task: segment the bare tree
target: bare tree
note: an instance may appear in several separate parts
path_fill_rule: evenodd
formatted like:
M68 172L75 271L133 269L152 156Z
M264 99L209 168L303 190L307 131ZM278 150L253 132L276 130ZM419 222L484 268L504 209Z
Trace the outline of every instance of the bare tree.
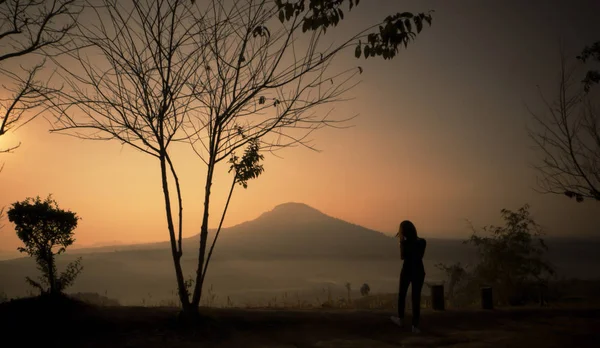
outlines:
M189 136L196 153L206 165L204 211L201 229L197 275L192 302L199 303L211 253L206 256L211 188L216 164L235 155L235 151L255 140L260 140L262 149L271 151L299 144L312 149L307 136L317 129L338 124L345 119L334 119L329 111L319 107L345 100L343 96L355 85L354 78L363 71L361 67L337 71L333 66L334 58L347 48L354 48L356 58L381 56L385 59L393 58L402 44L406 46L415 36L412 26L420 33L424 22L431 22L431 15L403 13L388 17L381 23L349 35L339 44L335 45L324 40L327 29L338 24L344 17L341 5L348 3L350 11L359 1L300 1L284 3L280 1L259 1L245 0L230 6L221 1L213 1L210 30L204 33L209 48L203 52L204 69L207 73L202 94L197 94L197 100L203 107L202 112L194 115L195 135ZM212 243L211 252L218 237L218 233ZM197 132L203 126L207 132ZM379 27L379 32L370 32Z
M574 64L562 52L560 64L560 71L556 98L550 102L540 91L541 98L546 112L542 114L529 110L535 125L529 129L529 135L536 145L541 155L541 163L535 166L539 174L538 182L541 192L564 195L582 202L586 197L600 202L600 121L596 91L590 91L587 84L583 85L579 77L578 70L579 66Z
M247 188L247 181L263 173L261 152L297 145L312 147L307 141L307 134L325 126L334 126L344 119L333 119L330 112L321 108L342 100L344 94L356 84L355 78L363 69L338 70L332 63L339 52L353 48L356 57L381 57L391 60L397 53L400 45L407 45L431 18L429 14L398 13L373 26L357 31L336 44L324 40L327 30L337 25L345 17L341 5L348 4L351 9L360 3L355 0L303 0L287 3L278 0L208 1L172 0L121 2L105 0L102 7L95 7L98 24L78 28L79 37L87 48L70 53L70 57L78 63L81 71L75 71L73 64L62 62L64 78L72 90L63 92L54 105L59 113L55 130L84 138L100 140L116 139L158 159L160 163L165 208L180 298L184 312L197 313L209 262L236 183ZM197 270L193 293L189 294L184 284L180 261L182 253L182 193L169 144L186 141L206 166L204 201ZM217 232L208 251L208 224L211 190L218 162L229 161L233 179ZM178 212L177 225L173 216L169 178L174 179Z
M76 0L0 0L0 75L2 79L3 96L0 100L0 137L14 127L18 127L30 122L38 113L32 111L42 105L44 100L49 97L52 90L36 78L45 63L45 55L54 54L65 49L68 44L68 34L75 24L78 15L81 9ZM10 61L12 63L25 60L30 62L29 66L21 64L8 68L4 65ZM17 148L21 144L17 144L0 149L0 153L7 153Z
M190 310L190 301L181 266L183 222L183 203L180 183L170 150L174 141L184 139L185 135L181 130L185 125L187 115L196 112L195 93L201 93L203 74L201 52L206 46L199 40L206 29L203 16L195 5L188 1L171 0L122 2L117 0L105 0L102 6L95 7L89 2L86 8L96 13L94 25L78 26L77 35L83 48L69 53L55 64L63 68L61 74L68 85L54 102L59 117L53 131L67 131L77 137L96 140L115 139L155 158L159 161L167 224L179 295L184 310ZM168 183L170 178L174 179L176 203L172 202L173 187ZM177 218L173 213L174 205L177 210Z

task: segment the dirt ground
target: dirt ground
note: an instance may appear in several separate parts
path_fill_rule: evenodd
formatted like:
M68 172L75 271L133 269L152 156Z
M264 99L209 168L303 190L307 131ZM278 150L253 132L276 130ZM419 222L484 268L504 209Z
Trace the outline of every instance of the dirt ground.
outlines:
M203 323L182 328L177 319L177 309L169 308L127 307L95 307L72 302L55 305L50 305L36 301L19 300L0 305L0 325L2 341L16 339L20 346L31 346L45 342L47 346L74 347L260 347L278 348L307 347L338 348L369 347L380 348L409 347L600 347L600 308L568 307L496 309L492 311L474 310L450 310L439 312L424 310L422 314L422 334L412 334L408 328L398 328L389 319L391 311L316 310L205 309Z

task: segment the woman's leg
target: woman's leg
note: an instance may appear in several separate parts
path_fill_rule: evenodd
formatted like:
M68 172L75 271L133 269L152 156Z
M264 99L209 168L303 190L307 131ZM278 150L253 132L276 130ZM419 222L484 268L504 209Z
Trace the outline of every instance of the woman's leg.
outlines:
M412 282L412 309L413 315L412 324L414 327L418 327L420 322L420 316L421 294L425 276L424 274L418 274L413 277Z
M405 310L406 299L408 288L410 284L411 279L410 275L406 272L402 271L400 275L399 289L398 302L398 317L402 319L404 318Z

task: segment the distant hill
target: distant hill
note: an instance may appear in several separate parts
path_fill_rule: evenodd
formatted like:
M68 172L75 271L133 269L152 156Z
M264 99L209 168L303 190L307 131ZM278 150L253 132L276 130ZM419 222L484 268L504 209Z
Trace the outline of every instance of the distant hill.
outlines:
M222 300L230 295L237 301L259 297L271 298L277 294L316 291L305 295L323 299L322 289L332 285L345 294L344 283L351 282L356 287L367 281L374 292L397 292L398 276L401 265L397 241L391 236L332 217L302 203L286 203L278 206L253 220L223 229L216 247L206 284L214 287ZM63 271L66 263L82 255L84 270L70 291L83 293L96 292L125 303L140 304L141 300L157 302L174 298L175 281L169 242L108 246L70 250L56 258L58 269ZM585 278L600 276L597 270L600 263L600 242L587 240L548 238L549 258L558 265L561 275ZM470 263L476 256L474 249L460 240L427 238L427 248L424 260L428 281L440 281L444 276L434 265L439 262L450 264L455 262ZM21 255L15 259L0 261L0 295L3 291L9 296L22 296L32 289L24 281L25 276L37 277L38 272L32 259ZM199 235L185 239L182 263L186 279L194 273L197 263Z
M276 206L273 210L264 213L257 218L237 225L221 229L213 257L240 258L282 258L317 257L398 258L398 245L395 239L382 233L329 216L303 203L287 203ZM120 252L150 250L169 250L170 246L168 241L153 243L80 248L71 251L77 253ZM196 255L200 238L199 234L183 240L184 254L192 253ZM215 231L213 228L209 233L209 243L213 239Z
M326 257L387 258L399 256L397 243L393 238L382 233L359 226L327 215L305 204L299 203L286 203L276 206L273 210L264 213L256 219L234 226L222 229L217 244L215 254L233 256L276 258L315 257ZM197 247L199 240L199 235L187 239L185 243Z
M399 259L398 243L393 237L325 214L320 211L305 204L292 202L279 205L255 219L221 230L213 258L218 259L267 259L326 258L361 259ZM108 253L118 252L120 257L145 259L152 258L156 255L169 256L170 243L165 241L153 243L108 245L72 249L67 253L72 255ZM560 238L550 237L546 239L549 249L549 256L555 260L565 258L571 259L579 255L587 259L592 255L600 255L597 251L600 247L600 240L596 239ZM450 262L460 255L462 259L472 259L475 254L473 248L455 239L427 238L428 242L426 256L435 255L435 259ZM196 258L199 242L199 235L184 238L184 258ZM212 241L215 230L209 230L209 246ZM12 257L23 257L23 255L12 253Z

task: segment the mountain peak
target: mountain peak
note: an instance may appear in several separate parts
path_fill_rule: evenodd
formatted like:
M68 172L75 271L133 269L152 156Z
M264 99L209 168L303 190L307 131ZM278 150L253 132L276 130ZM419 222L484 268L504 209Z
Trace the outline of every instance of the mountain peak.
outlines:
M270 211L264 213L256 220L269 220L269 222L291 222L300 220L305 221L313 221L328 217L327 215L316 209L306 204L297 202L287 202L276 206Z
M329 216L307 204L295 202L288 202L276 206L271 210L264 213L254 220L229 228L222 238L222 245L233 253L242 253L275 257L306 255L315 256L348 255L354 257L358 255L383 256L396 256L397 247L392 238L381 233Z
M319 212L317 209L313 208L308 205L304 203L296 202L286 202L288 203L283 203L278 205L274 207L272 211L296 211L303 210Z

